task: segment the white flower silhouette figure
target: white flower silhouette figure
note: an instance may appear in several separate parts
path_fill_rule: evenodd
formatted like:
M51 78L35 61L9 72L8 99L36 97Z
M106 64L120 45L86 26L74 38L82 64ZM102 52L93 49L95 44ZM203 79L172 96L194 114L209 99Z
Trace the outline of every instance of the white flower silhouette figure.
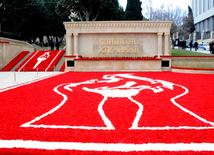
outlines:
M115 128L112 123L106 115L104 109L103 111L103 106L108 99L109 98L126 98L138 106L138 111L137 109L136 115L132 123L132 126L128 129L132 130L136 129L140 130L147 129L155 130L172 129L201 129L201 127L190 127L186 126L174 127L139 127L139 121L143 114L144 109L143 104L136 100L132 97L138 95L140 91L147 89L151 90L155 93L159 93L164 91L166 89L173 90L175 86L182 88L184 92L170 99L173 105L174 105L184 112L204 123L207 124L213 128L214 122L211 122L201 117L184 107L177 103L175 100L185 95L189 92L186 87L169 82L161 80L154 80L150 78L136 76L131 74L114 74L112 75L104 75L102 80L94 79L82 82L76 83L67 83L59 85L53 89L55 92L60 95L64 98L62 102L57 106L46 113L36 118L31 121L24 124L20 127L31 127L40 128L38 127L47 128L65 128L82 129L86 129L90 130L95 129L100 130L114 130ZM103 97L102 101L98 105L97 110L103 121L105 125L104 127L92 126L58 125L47 125L41 124L35 125L35 123L59 110L66 102L68 100L68 96L58 90L61 86L62 87L72 93L74 88L78 86L82 86L82 90L102 95ZM107 86L110 84L119 82L124 80L126 78L126 83L119 86L113 87ZM102 84L108 85L102 87L91 88L90 85L95 85L98 84ZM139 84L135 81L144 81L151 84L144 85Z

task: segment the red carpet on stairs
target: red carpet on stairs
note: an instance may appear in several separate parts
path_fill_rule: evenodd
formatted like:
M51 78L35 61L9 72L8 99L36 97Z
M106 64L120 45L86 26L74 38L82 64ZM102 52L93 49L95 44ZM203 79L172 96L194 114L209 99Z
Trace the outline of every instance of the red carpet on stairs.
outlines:
M48 71L52 71L64 53L66 51L62 50L59 50L61 51L36 51L31 54L15 71Z
M23 51L18 55L11 61L3 68L2 67L1 71L9 71L20 61L30 52L28 51Z

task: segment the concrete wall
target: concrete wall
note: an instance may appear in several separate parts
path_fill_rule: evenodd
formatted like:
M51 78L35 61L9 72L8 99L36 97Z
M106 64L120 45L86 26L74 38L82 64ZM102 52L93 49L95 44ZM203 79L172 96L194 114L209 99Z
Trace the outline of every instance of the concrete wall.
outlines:
M210 56L212 57L207 56L209 57L173 57L172 60L172 66L175 67L191 68L207 68L205 69L213 68L214 64L214 57Z
M0 70L1 69L5 66L14 58L20 53L23 51L26 51L33 52L34 50L33 46L27 43L27 42L11 39L0 37ZM2 42L8 42L6 43L1 43Z
M158 60L81 60L81 59L75 61L75 71L161 71L161 58L160 60L156 59Z

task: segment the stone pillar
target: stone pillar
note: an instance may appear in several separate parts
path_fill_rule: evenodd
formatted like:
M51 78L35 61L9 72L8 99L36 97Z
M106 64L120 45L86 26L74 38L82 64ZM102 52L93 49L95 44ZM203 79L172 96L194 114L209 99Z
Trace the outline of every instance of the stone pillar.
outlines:
M173 42L176 38L176 33L173 33Z
M192 34L189 34L189 39L191 42L192 38Z
M67 34L66 37L66 55L72 55L72 34Z
M78 42L79 44L78 39L79 34L78 33L74 33L74 55L78 56L79 50L78 48L79 46Z
M203 42L204 38L204 33L201 33L201 39Z
M193 41L196 42L196 33L193 33Z
M169 55L169 33L167 32L165 32L164 37L165 41L163 42L165 42L164 51L164 55Z
M162 38L163 32L158 32L157 36L158 34L158 56L162 55Z
M170 41L170 37L169 39L169 43L170 43L168 47L169 49L169 55L172 55L172 50L171 46L172 42Z
M214 31L209 32L211 33L211 40L213 40L214 38Z
M180 32L176 32L176 39L179 39L179 35L178 37L179 33Z

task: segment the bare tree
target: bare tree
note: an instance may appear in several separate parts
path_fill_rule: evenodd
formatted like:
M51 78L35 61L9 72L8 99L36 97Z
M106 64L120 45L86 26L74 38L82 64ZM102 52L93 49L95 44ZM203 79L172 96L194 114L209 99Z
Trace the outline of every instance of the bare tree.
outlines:
M144 8L146 11L145 16L151 21L155 21L153 20L160 21L165 21L169 20L174 21L175 25L182 25L183 19L187 14L185 10L184 12L180 7L176 6L174 9L173 4L169 4L167 5L163 4L158 8L154 8L153 1L154 0L147 0L147 1Z
M163 4L158 8L154 8L153 1L154 0L147 0L144 8L147 12L145 13L146 17L147 18L151 21L173 21L173 24L170 32L171 38L173 33L177 32L177 26L181 26L183 23L183 18L187 15L186 11L184 11L179 7L178 6L174 8L172 3L167 5Z
M146 11L145 15L146 17L146 18L150 20L151 19L153 19L153 9L152 5L153 1L151 0L146 0L148 1L144 4L143 2L144 8Z

